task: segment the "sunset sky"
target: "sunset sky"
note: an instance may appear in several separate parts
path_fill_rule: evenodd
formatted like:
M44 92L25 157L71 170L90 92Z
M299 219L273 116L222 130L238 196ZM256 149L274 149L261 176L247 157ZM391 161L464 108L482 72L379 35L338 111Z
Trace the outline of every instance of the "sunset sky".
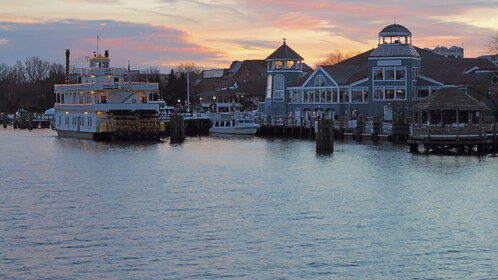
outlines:
M159 68L163 73L183 63L193 63L203 68L227 68L233 60L264 59L280 46L283 38L287 38L287 43L304 58L306 63L313 67L330 53L338 49L344 51L366 51L376 46L379 31L386 26L395 22L408 28L413 34L413 44L420 47L464 45L466 57L474 57L489 53L492 38L498 33L498 0L439 0L398 1L386 0L370 1L346 0L182 0L0 0L0 62L11 66L16 62L36 55L42 59L63 64L65 48L71 49L72 60L75 64L97 49L97 36L99 36L99 52L109 48L113 67L126 67L128 59L133 69Z

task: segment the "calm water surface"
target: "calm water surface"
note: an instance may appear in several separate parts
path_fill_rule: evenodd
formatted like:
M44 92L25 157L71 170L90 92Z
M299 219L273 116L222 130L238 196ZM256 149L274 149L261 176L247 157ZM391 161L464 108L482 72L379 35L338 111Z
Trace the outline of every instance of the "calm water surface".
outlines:
M16 131L10 128L0 130L0 279L213 279L222 278L245 279L496 279L498 275L498 157L430 156L409 154L406 147L382 143L378 145L338 142L333 156L316 156L314 142L255 138L222 138L214 137L188 138L183 145L172 145L167 141L156 143L105 143L55 137L52 130Z

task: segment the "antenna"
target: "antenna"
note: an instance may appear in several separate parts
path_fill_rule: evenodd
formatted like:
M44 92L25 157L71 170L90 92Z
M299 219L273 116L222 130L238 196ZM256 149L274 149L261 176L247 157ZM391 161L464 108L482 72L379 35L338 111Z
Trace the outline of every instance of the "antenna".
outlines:
M394 17L394 24L396 24L396 17Z
M97 55L99 55L99 35L97 35Z

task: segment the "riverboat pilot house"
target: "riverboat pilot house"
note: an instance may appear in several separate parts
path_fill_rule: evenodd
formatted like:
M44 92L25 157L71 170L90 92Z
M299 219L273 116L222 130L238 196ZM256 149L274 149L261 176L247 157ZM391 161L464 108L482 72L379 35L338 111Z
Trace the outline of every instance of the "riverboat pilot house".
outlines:
M446 86L453 86L487 104L494 112L497 108L498 82L498 68L487 60L480 58L447 58L412 45L412 33L402 25L393 24L383 28L378 37L378 47L336 64L320 66L310 74L306 75L301 68L303 58L288 46L286 42L267 58L267 82L265 106L265 113L269 115L292 115L296 117L317 113L319 111L351 120L361 115L365 117L381 117L386 121L392 120L394 114L408 113L409 108L415 103L429 97L438 90Z

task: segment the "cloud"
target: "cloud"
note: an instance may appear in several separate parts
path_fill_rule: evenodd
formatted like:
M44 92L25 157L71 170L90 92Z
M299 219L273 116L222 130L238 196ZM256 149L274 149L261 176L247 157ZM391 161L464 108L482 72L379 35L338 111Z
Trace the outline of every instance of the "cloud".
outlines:
M64 63L64 55L65 49L71 49L71 55L76 60L88 55L97 50L97 36L99 36L99 52L109 49L114 67L125 67L129 59L136 69L144 69L150 67L157 67L164 71L168 70L165 66L175 67L182 62L192 62L196 63L220 59L224 55L221 52L190 42L190 35L180 30L165 27L107 20L86 21L82 20L65 20L61 21L42 23L12 23L0 22L0 26L8 26L8 28L0 28L0 57L0 61L10 65L14 64L16 60L23 60L29 57L36 56L51 62Z

